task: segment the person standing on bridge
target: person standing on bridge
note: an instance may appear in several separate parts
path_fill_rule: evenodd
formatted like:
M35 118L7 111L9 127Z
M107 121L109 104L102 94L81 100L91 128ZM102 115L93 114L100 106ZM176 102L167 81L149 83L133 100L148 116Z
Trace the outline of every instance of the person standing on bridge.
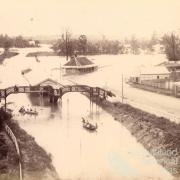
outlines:
M18 90L18 88L15 84L14 88L14 92L17 92Z

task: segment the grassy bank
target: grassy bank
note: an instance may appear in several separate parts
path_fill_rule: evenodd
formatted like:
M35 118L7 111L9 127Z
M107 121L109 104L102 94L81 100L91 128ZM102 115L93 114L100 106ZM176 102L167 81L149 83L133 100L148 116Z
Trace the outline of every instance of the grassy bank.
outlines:
M15 180L19 178L19 174L17 156L15 149L13 144L7 135L2 129L0 132L0 179L3 180Z
M180 177L180 125L170 121L170 120L163 117L159 117L155 115L145 112L139 109L133 107L127 104L123 104L119 102L112 102L105 100L101 100L99 99L97 103L106 111L112 115L116 121L118 121L124 125L131 133L132 135L136 137L137 141L141 143L156 159L158 163L168 170L172 175L176 177Z
M21 156L21 160L23 172L24 179L27 180L57 180L59 179L54 167L53 168L52 162L51 155L46 153L46 151L36 143L35 139L24 131L18 124L16 121L10 118L6 119L5 121L7 124L12 130L17 139L19 145ZM18 165L17 166L17 159L16 152L15 152L10 156L15 159L14 162L16 162L12 168L13 169L17 169ZM16 149L13 146L13 148L8 146L8 144L6 144L7 148L10 150ZM9 162L11 161L7 161L7 165L8 167L12 165L13 164ZM0 150L0 154L4 152ZM8 174L7 169L6 172L7 176ZM1 175L0 178L1 180Z
M10 58L19 54L20 53L8 51L5 51L4 53L0 55L0 63L1 65L6 58Z
M0 179L3 180L14 180L18 179L19 175L18 166L18 157L16 151L12 142L9 137L4 130L3 125L4 120L11 118L11 116L3 111L4 110L0 109Z
M27 180L37 180L35 179L42 180L56 180L59 178L58 177L54 168L52 164L51 155L46 153L46 152L43 148L38 145L33 137L29 135L21 128L19 126L15 121L11 119L7 122L8 126L12 129L17 139L20 149L21 153L23 170L24 174L24 178Z

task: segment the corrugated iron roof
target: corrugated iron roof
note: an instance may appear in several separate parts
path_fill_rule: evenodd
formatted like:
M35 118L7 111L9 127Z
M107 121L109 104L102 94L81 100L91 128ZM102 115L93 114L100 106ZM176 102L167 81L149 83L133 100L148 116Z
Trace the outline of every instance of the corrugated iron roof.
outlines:
M82 66L94 64L94 63L89 60L88 58L84 57L71 57L70 61L63 65L66 66Z
M145 68L141 69L141 73L142 75L144 74L148 75L146 74L169 74L170 73L166 67L162 66L157 66L153 67Z

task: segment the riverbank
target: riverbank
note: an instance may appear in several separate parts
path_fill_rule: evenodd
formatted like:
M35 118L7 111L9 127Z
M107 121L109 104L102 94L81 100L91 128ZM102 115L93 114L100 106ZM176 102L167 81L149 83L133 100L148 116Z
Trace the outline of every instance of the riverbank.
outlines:
M131 133L132 135L136 137L137 141L143 145L156 159L159 164L160 164L167 170L175 177L180 177L180 125L170 121L170 120L163 117L159 117L155 115L145 112L139 109L133 107L127 104L123 104L119 102L111 102L107 100L102 100L98 99L97 103L103 109L112 115L116 121L118 121L124 125Z
M52 162L51 155L46 153L46 151L36 143L35 139L24 131L18 124L15 120L11 119L7 119L6 122L7 124L12 130L17 139L17 140L20 150L22 167L23 171L23 179L26 180L59 180L58 176L54 167L53 168ZM14 164L7 161L7 167L12 166L12 169L17 169L18 165L19 164ZM13 158L18 158L16 152L15 152L11 154L12 159ZM13 146L13 148L8 146L8 143L7 145L8 149L11 150L15 149ZM8 176L9 175L7 171L8 168L6 168L6 176ZM0 154L4 152L0 150ZM17 159L14 162L18 163ZM2 162L1 160L0 163Z
M6 113L1 109L0 110L0 179L3 180L9 180L14 179L14 180L18 179L19 175L18 163L18 157L13 143L10 138L5 131L3 124L4 120L7 119L11 118L10 114Z
M20 53L15 52L8 51L4 52L4 53L0 55L0 63L1 65L6 58L10 58L19 54Z
M19 172L18 166L17 155L14 146L12 142L6 133L6 132L1 129L0 134L0 179L3 180L12 180L10 179L16 180L16 179L18 180L19 176L18 172Z

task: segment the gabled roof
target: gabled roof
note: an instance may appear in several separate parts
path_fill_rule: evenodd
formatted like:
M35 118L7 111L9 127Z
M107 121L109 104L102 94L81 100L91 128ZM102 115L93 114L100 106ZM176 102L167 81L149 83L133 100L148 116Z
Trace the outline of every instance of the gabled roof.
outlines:
M145 68L141 69L141 75L155 75L158 74L156 75L161 74L169 74L170 73L166 67L164 66L157 66L153 67Z
M70 61L63 65L66 66L83 66L95 64L88 59L89 58L83 57L73 57L75 56L71 57Z
M170 62L170 61L166 63L165 66L168 67L180 67L180 61L174 61Z
M34 86L39 86L37 85L43 86L50 85L54 87L54 88L58 88L64 86L58 82L54 79L49 76L48 73L43 72L43 73L38 72L40 71L34 71L36 70L32 71L29 73L23 75L25 76L23 76L26 81L27 81L29 85Z
M35 85L39 86L37 85L44 86L48 86L49 85L55 88L59 88L63 86L63 85L56 81L49 78L46 79L42 81Z

